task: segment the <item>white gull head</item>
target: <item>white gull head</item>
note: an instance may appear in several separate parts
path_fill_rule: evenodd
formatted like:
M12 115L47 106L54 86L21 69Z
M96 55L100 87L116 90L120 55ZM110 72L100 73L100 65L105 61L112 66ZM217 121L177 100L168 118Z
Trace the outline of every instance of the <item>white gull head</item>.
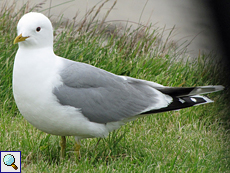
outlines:
M19 48L40 48L49 47L53 48L53 30L52 25L49 19L44 15L40 13L32 12L25 14L19 21L17 26L17 30L18 36L15 40L14 43L19 43Z

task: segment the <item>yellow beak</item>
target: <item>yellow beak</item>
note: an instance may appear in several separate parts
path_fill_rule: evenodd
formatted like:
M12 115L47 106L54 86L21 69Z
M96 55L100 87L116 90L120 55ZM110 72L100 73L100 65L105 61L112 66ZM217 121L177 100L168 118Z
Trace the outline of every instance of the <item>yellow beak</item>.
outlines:
M14 43L15 44L22 41L24 41L29 37L23 37L21 33L20 35L15 38Z

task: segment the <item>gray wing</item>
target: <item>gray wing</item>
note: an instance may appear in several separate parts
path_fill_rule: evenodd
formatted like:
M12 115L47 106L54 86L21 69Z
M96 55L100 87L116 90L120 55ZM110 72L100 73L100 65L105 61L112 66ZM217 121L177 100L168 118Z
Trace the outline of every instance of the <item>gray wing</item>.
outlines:
M121 77L108 72L90 65L64 59L64 67L60 73L63 83L63 85L54 88L53 93L57 98L60 104L73 106L80 109L85 117L87 117L90 121L100 123L106 123L110 122L119 121L123 119L140 114L150 106L158 102L157 96L157 92L154 92L153 88L147 85L143 85L143 82L138 82L138 79L127 78L126 80Z

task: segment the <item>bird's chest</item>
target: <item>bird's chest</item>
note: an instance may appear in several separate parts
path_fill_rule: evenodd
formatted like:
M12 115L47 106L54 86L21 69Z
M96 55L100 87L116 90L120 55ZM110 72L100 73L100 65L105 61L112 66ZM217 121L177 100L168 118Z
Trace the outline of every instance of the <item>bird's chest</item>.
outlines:
M41 67L41 65L37 63L38 64L32 64L29 62L25 64L15 64L14 70L13 73L13 87L14 95L19 97L23 97L23 99L35 98L35 97L39 98L39 94L41 96L50 86L49 76L51 75L51 70L50 72Z
M58 75L57 77L57 72L55 72L55 61L39 57L32 57L34 58L22 59L17 59L16 57L15 61L13 73L13 91L16 103L18 106L21 112L27 111L28 112L34 111L34 110L38 109L37 112L45 105L47 101L53 97L52 91L55 83L55 79L57 82Z

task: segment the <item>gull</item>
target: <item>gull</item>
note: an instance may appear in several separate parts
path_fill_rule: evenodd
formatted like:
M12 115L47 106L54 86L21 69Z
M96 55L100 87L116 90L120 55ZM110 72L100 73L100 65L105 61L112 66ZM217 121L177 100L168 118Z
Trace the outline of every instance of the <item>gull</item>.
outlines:
M19 47L15 57L13 72L13 94L18 108L20 112L26 120L38 129L49 134L61 136L61 151L60 155L64 158L66 144L66 140L65 136L75 136L75 150L79 156L80 146L80 140L86 138L104 138L112 131L119 128L128 122L140 117L151 114L185 108L193 106L213 102L209 98L200 95L222 90L224 87L220 85L213 86L183 87L169 87L153 82L134 78L126 76L120 76L84 63L69 60L54 54L53 47L53 30L51 22L45 15L35 12L31 12L22 16L18 23L17 30L18 36L14 39L14 44L18 43Z

